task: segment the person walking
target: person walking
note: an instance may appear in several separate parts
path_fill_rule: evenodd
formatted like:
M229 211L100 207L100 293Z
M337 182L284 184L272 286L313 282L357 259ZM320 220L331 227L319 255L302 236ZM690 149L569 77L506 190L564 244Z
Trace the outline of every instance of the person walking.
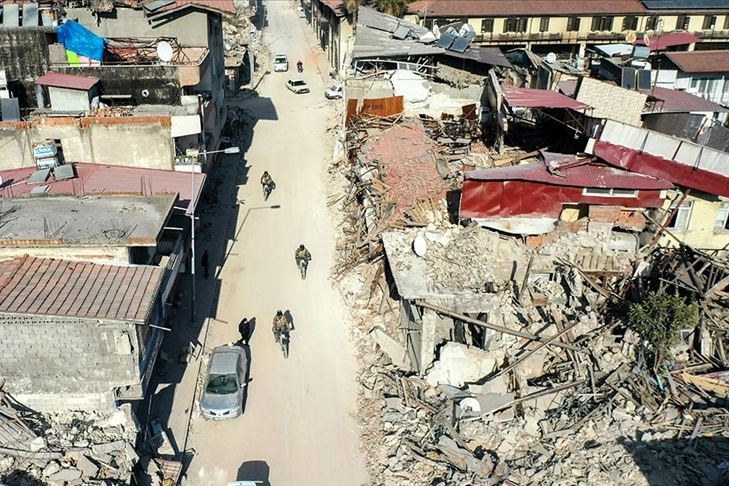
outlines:
M243 344L249 344L250 334L250 324L247 318L243 318L240 322L238 326L238 331L241 337L240 342Z
M209 257L208 250L206 249L203 254L201 260L201 264L203 268L204 272L204 278L207 279L209 278Z

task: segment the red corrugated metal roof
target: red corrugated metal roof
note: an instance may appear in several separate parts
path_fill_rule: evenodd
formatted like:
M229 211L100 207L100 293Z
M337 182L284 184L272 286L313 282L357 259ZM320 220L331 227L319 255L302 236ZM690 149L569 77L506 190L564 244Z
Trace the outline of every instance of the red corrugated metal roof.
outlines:
M683 91L660 87L656 86L653 91L653 95L658 101L649 105L653 109L650 111L644 111L644 114L649 113L676 113L705 112L716 113L729 112L729 109L718 104L687 92ZM577 86L577 80L567 80L558 82L558 89L568 96L574 96ZM641 93L650 94L652 90L645 90ZM604 81L607 83L617 86L616 82Z
M639 14L647 12L644 5L637 0L523 0L519 1L487 0L418 0L407 5L407 13L419 14L424 17L459 17L528 16L540 15L563 16L582 14L609 14L634 13Z
M570 159L577 160L574 156L559 154L553 154L545 153L546 162L541 162L508 167L464 172L464 180L493 181L519 180L523 181L538 182L556 186L646 190L660 190L674 188L672 183L648 176L606 166L593 164L586 164L560 170L554 174L548 172L546 163L559 159L561 164Z
M99 82L99 78L82 76L55 72L48 72L34 82L35 84L49 86L82 90L88 90Z
M37 258L27 255L0 262L0 312L37 315L120 320L142 323L146 322L155 300L164 271L161 267L134 265L117 265L47 258Z
M678 32L680 33L666 34L652 39L649 47L651 51L655 51L664 50L669 47L683 45L687 45L703 41L698 37L688 33ZM643 39L639 39L633 44L638 45L645 45L645 41Z
M154 9L148 12L153 16L158 13L167 12L174 10L178 10L183 7L188 6L198 6L202 8L228 14L236 14L236 9L233 0L177 0L169 4ZM132 6L136 5L136 1L128 0L125 3ZM154 0L140 2L145 5L155 2Z
M710 50L702 51L668 52L664 54L685 73L725 73L729 72L729 50Z
M549 90L525 88L518 88L503 84L502 89L509 105L513 107L536 108L567 108L580 111L589 108L589 106L576 100L555 91Z
M179 194L179 206L187 207L191 197L192 188L191 173L183 172L83 163L75 163L77 178L56 181L51 176L43 185L49 186L45 194L94 195L146 195ZM4 183L0 191L0 198L9 198L28 193L37 186L24 183L37 170L34 166L26 168L0 171L0 176ZM197 202L206 176L202 174L195 174L195 189Z

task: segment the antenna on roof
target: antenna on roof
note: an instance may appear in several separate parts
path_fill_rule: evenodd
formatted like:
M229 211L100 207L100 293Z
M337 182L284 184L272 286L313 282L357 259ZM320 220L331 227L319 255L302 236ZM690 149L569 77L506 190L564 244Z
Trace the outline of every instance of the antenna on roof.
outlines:
M637 38L637 35L635 31L630 31L626 33L625 37L625 41L630 44L634 44Z

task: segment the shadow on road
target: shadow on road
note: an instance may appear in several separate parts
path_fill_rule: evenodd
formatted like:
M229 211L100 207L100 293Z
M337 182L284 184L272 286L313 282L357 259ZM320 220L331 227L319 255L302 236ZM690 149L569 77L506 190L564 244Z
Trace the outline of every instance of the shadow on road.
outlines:
M266 461L260 460L255 460L253 461L247 461L241 464L238 470L237 477L237 481L252 481L259 482L260 486L271 486L269 479L270 473L270 469Z

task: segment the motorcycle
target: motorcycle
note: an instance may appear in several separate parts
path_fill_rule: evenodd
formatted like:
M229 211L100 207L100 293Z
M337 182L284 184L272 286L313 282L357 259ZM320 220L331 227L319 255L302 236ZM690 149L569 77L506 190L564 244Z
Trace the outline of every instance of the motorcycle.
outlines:
M267 200L271 193L275 187L275 183L272 181L263 185L263 192L264 200L268 201Z
M290 338L289 331L279 331L278 333L279 341L284 358L287 359L289 354L289 344Z
M297 69L299 73L302 73L303 71L303 65L300 61L298 64L297 62Z
M308 260L304 258L302 258L297 261L301 276L302 280L306 280L306 275L308 264Z

